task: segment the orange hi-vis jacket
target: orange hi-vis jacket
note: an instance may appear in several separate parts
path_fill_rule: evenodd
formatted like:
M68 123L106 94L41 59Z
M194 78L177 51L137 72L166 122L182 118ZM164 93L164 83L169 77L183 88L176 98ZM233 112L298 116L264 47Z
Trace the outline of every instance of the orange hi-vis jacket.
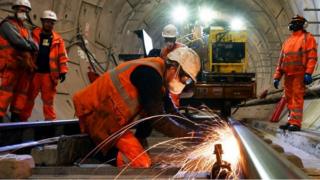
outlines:
M23 52L22 50L21 52L13 47L4 37L0 36L0 72L4 70L5 66L6 67L13 69L16 69L18 65L18 58ZM14 18L12 17L8 17L2 22L7 21L11 23L18 31L23 38L28 39L29 39L30 35L28 29L26 28L19 22Z
M81 131L89 134L95 143L99 143L124 126L132 121L141 111L141 106L139 102L139 95L135 86L131 83L130 78L133 71L139 66L148 66L154 68L163 77L165 67L163 59L156 57L148 58L126 62L121 64L114 69L109 71L98 78L92 84L76 93L73 98L76 116L79 117ZM106 146L102 151L105 152L110 148Z
M280 56L278 65L276 71L274 75L274 79L280 79L284 73L287 76L298 74L306 74L304 73L312 74L314 70L317 63L317 45L314 37L309 32L301 31L296 31L298 32L293 32L291 36L287 39L283 45Z
M178 48L181 47L185 47L185 45L181 43L177 42L175 42L175 44L173 48L173 49L170 50L166 47L162 48L160 56L162 59L166 59L168 54L173 51L173 50Z
M57 84L58 82L60 72L61 73L67 73L68 70L67 63L69 59L67 55L65 47L63 38L58 34L55 32L53 32L53 36L52 43L50 49L50 53L49 55L50 59L49 63L50 67L50 72L52 80ZM33 37L36 43L37 42L39 45L40 41L40 35L42 31L42 29L40 28L35 28L33 31Z

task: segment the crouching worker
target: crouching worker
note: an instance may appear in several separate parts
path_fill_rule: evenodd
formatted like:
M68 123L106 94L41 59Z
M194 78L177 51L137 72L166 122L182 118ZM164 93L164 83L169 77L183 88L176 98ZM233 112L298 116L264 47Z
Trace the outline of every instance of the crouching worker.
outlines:
M118 66L114 69L104 74L93 83L84 89L76 93L73 98L76 114L79 118L80 128L83 133L87 133L97 145L114 133L126 125L132 122L137 115L149 116L163 114L166 108L164 104L171 101L165 100L165 93L176 86L184 87L185 84L191 81L196 81L196 76L200 69L200 60L198 55L192 49L183 47L175 50L170 53L165 61L158 57L153 57L126 62ZM110 149L117 149L115 163L119 168L124 164L123 159L127 159L130 163L131 167L138 168L145 168L150 167L151 163L150 157L145 152L137 137L134 136L132 132L128 131L123 134L111 144L108 144L102 148L102 153L106 155ZM182 123L183 121L167 117L157 119L152 122L152 127L164 134L171 137L177 137L190 136L190 132L194 130Z

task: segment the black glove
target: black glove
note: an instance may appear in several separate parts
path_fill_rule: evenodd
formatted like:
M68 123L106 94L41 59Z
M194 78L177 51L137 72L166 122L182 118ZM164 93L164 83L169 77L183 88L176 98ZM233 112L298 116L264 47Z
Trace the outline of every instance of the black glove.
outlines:
M64 82L66 78L66 73L60 73L59 75L60 83Z
M280 81L279 79L274 79L273 83L275 88L278 89Z

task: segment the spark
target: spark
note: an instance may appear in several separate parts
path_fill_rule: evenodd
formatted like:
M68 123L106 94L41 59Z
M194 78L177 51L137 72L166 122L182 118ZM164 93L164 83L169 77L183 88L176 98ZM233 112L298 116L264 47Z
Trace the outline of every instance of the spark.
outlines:
M218 115L208 108L204 108L201 110L189 107L183 107L189 110L195 111L199 115L211 118L200 123L196 122L197 126L201 127L202 131L203 137L188 137L176 138L161 142L152 146L132 160L132 162L143 154L159 146L165 145L168 148L158 155L160 161L153 165L153 168L157 166L163 169L160 173L153 177L155 179L171 168L179 168L179 171L175 174L173 178L196 178L198 174L210 173L213 165L216 161L216 157L214 154L214 148L215 144L221 144L223 149L223 154L222 159L231 164L232 176L233 178L237 178L240 172L240 150L238 142L233 133L233 131L229 126L226 121L223 121ZM130 163L128 163L114 179L118 179L124 171L130 167ZM171 149L170 153L166 152Z

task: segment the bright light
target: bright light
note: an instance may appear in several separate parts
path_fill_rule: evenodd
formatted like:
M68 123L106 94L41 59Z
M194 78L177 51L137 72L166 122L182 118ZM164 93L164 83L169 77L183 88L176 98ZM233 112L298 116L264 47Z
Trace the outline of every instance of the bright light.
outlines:
M232 30L241 30L245 29L245 25L242 19L237 18L232 20L230 25Z
M187 10L186 7L182 6L179 6L175 8L172 13L172 18L173 18L175 22L181 23L185 21L188 17L188 15L189 15Z
M202 22L206 23L211 22L214 17L215 19L216 13L214 11L208 8L204 7L203 7L199 9L199 17Z

